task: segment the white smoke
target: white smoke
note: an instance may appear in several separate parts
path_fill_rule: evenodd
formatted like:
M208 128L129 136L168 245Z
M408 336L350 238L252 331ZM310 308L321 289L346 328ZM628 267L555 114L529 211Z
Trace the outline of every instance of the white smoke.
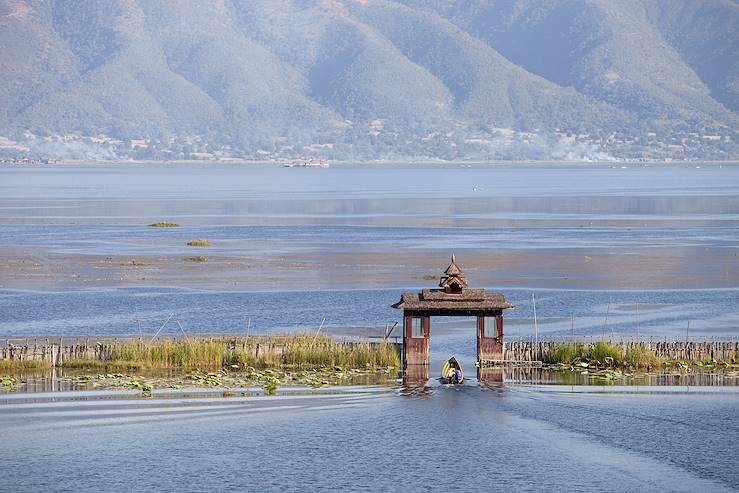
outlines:
M496 129L491 135L477 139L469 139L465 142L472 145L466 151L470 154L481 154L492 160L521 160L544 161L606 162L618 161L618 159L594 143L583 141L560 134L544 134L524 132L518 132L508 129Z
M23 144L29 148L29 156L36 158L44 158L62 160L116 160L120 159L118 154L115 149L110 146L82 140L49 140L37 137L24 140Z

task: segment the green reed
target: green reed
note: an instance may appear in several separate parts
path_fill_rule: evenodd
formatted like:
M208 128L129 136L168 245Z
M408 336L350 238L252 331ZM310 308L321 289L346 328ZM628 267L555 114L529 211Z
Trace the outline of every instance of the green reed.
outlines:
M140 341L118 342L110 346L107 359L101 360L65 360L62 366L70 368L102 368L106 367L125 368L213 368L236 365L260 368L280 368L285 367L300 368L339 367L356 369L400 367L400 356L394 344L387 343L345 342L336 340L328 336L317 336L305 334L283 336L203 339L181 339L156 341L148 344Z
M0 370L6 370L10 369L14 370L31 369L47 369L51 368L51 363L47 361L31 360L4 360L0 359Z

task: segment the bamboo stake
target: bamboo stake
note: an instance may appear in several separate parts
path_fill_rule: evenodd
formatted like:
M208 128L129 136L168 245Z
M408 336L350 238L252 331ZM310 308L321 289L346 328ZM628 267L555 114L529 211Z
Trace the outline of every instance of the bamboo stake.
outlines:
M166 325L174 315L174 313L172 313L162 325L155 334L149 342L150 345L153 341L154 341L161 331Z
M313 341L311 345L311 346L316 343L314 342L316 341L320 331L323 326L325 322L326 318L324 317L314 337Z
M535 295L532 291L532 295L533 311L534 315L535 335L535 342L538 343L538 330L537 315L536 308Z
M571 341L574 342L575 326L575 322L574 313L572 313L571 316Z

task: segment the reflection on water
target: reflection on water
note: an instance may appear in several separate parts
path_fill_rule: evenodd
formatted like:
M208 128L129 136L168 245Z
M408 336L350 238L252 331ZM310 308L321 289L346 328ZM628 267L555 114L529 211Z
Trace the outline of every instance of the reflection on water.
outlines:
M424 389L428 387L429 379L429 365L409 365L404 369L402 378L403 386L406 391L410 389Z
M576 371L545 368L507 366L495 368L477 368L477 379L466 376L464 385L494 388L502 388L514 386L553 386L613 388L630 388L636 392L639 388L654 387L664 387L672 389L691 387L739 387L739 372L734 369L707 371L698 371L684 372L669 370L646 372L631 372L627 371L616 374L611 373L606 375L595 370L585 371ZM410 365L403 374L403 386L407 392L417 389L431 390L439 386L438 378L429 379L429 367L422 365Z
M477 379L469 369L462 386L472 387L505 388L521 386L550 386L614 388L630 388L665 387L670 388L701 387L739 387L739 373L735 370L721 370L684 373L677 371L637 372L608 377L598 376L594 370L587 372L525 367L477 368ZM96 371L57 368L48 370L35 370L3 371L2 375L13 375L17 380L15 386L4 392L0 387L0 396L46 393L78 393L78 398L94 397L98 391L105 390L128 393L132 397L141 396L141 391L127 392L124 382L131 380L140 380L152 384L159 397L189 395L196 387L185 378L190 372L183 370L150 370L123 373L120 378L96 379ZM424 395L443 387L436 374L430 375L431 367L423 365L409 365L399 380L395 374L376 373L352 375L337 384L321 388L326 391L340 392L342 388L356 388L380 387L400 389L402 395ZM264 395L264 389L257 387L199 389L197 395L203 397L208 393L220 397L225 392L236 395ZM277 394L294 391L295 386L282 386Z
M510 370L507 371L503 368L477 368L478 381L481 386L490 387L499 387L505 383L510 383Z
M495 378L503 378L507 385L557 385L580 386L632 386L636 387L651 386L686 387L694 387L723 386L734 387L739 386L739 372L732 370L701 371L697 373L694 369L689 373L671 370L648 372L637 372L631 373L627 371L617 376L610 375L606 378L593 370L587 371L566 371L543 368L512 367L503 369L491 369L497 373Z

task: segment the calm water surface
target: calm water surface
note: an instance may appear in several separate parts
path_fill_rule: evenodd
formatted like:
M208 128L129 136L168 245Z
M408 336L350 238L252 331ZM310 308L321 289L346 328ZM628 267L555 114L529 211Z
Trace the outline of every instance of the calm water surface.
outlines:
M189 334L213 334L282 333L290 331L315 331L323 320L326 328L345 335L368 336L383 334L386 326L400 320L400 313L389 306L400 299L401 289L373 290L264 292L217 292L159 288L153 289L103 289L61 292L0 291L0 308L5 306L0 321L0 337L21 339L36 336L136 336L156 333L169 316L174 314L171 322L159 332L163 335L182 335L180 325ZM602 291L505 289L507 296L518 307L506 314L506 333L512 337L534 335L532 292L536 296L538 329L541 336L572 336L572 315L575 315L575 336L657 337L683 341L687 336L699 341L706 337L739 338L739 290ZM438 318L433 320L435 332L458 328L469 328L469 336L474 340L473 319ZM690 319L690 332L685 334Z
M508 335L530 335L533 330L532 294L536 294L541 334L570 335L573 316L577 335L684 337L689 319L695 337L739 337L739 165L677 164L673 165L581 166L544 165L459 167L455 166L338 167L325 170L289 169L277 166L159 165L0 167L0 337L91 335L135 335L155 332L171 313L188 332L241 333L249 326L260 332L313 329L325 318L327 328L381 328L398 320L398 313L388 307L405 290L432 286L452 251L462 260L472 284L502 291L519 307L508 315ZM147 228L146 224L162 220L177 221L183 227L170 229ZM210 238L212 247L195 250L185 244L192 238ZM185 260L194 254L208 257L201 265ZM163 334L180 332L165 326Z
M257 333L316 329L325 317L325 330L349 337L375 335L400 318L390 307L403 290L430 286L452 252L463 258L473 284L504 291L518 308L506 316L509 337L533 334L532 293L536 296L540 335L570 338L574 316L576 336L685 338L688 319L692 337L739 337L739 166L692 165L593 167L352 167L315 170L233 166L66 166L43 168L0 167L0 338L153 334L171 314L187 333ZM511 385L481 389L472 378L461 388L355 389L312 395L289 394L274 397L121 399L60 393L0 399L0 491L490 491L737 491L739 468L735 451L739 435L739 395L730 387L662 387L658 393L593 392L585 387ZM471 371L475 357L473 321L465 319L433 320L432 375L451 352ZM193 238L209 238L214 246L197 253L183 244ZM160 219L182 223L179 229L157 230L145 226ZM184 263L184 256L208 255L203 266ZM181 335L177 324L163 327L162 335Z
M188 491L413 491L607 491L618 485L619 491L735 491L739 486L735 446L739 433L736 416L739 398L737 393L595 394L552 393L517 387L493 389L465 386L458 388L438 388L416 395L366 391L316 396L290 396L202 400L88 401L65 400L0 406L0 429L4 430L0 458L6 472L2 487L7 491L107 491L140 490Z

